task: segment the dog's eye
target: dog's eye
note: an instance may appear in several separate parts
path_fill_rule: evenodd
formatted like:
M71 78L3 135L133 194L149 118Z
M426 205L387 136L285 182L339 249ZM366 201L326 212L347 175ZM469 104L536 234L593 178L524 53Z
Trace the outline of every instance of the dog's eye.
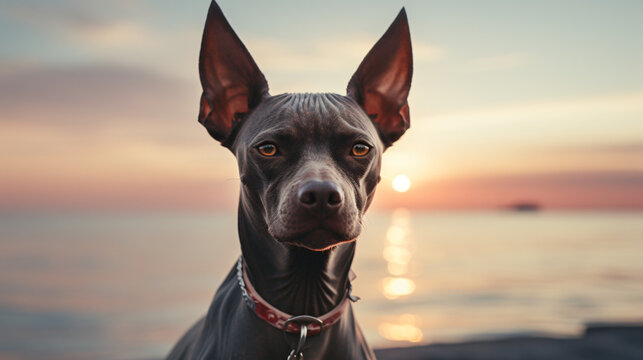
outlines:
M260 154L270 157L276 155L277 151L277 146L271 143L266 143L257 147L257 151L258 150Z
M353 144L352 150L351 152L353 156L355 156L359 157L364 156L370 152L371 147L363 143L358 143L354 145Z

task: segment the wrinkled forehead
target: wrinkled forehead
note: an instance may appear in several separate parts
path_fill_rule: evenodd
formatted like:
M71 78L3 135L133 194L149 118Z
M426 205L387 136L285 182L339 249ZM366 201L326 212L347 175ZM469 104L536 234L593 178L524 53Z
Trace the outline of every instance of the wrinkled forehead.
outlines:
M271 97L263 101L245 122L239 134L239 142L249 145L265 140L277 138L307 140L335 139L345 137L359 137L366 138L379 147L379 136L375 127L370 119L352 99L336 94L323 93L321 94L284 94Z

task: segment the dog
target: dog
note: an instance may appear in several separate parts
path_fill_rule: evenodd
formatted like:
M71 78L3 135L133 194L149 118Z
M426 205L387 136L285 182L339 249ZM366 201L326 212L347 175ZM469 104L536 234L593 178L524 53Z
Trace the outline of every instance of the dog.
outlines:
M351 266L363 215L371 203L380 177L381 155L411 126L407 101L412 75L412 51L407 18L404 7L385 33L368 53L348 83L346 95L327 93L303 93L270 95L267 81L248 51L225 18L219 6L213 0L207 15L199 59L199 73L203 89L198 120L211 136L232 152L237 159L241 185L238 213L238 230L242 255L217 291L206 316L197 322L175 345L166 359L336 359L376 359L354 318L350 302L357 300L350 292Z

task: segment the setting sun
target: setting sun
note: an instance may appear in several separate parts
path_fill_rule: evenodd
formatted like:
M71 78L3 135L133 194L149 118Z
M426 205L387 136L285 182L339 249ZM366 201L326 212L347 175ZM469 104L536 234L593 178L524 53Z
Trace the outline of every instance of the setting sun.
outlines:
M393 179L392 184L393 187L395 191L400 192L405 192L409 190L410 186L410 180L407 176L403 174L399 174Z

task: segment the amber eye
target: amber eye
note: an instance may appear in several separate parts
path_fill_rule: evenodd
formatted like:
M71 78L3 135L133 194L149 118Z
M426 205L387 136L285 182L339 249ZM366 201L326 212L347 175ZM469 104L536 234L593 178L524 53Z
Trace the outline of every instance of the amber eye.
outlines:
M353 156L355 156L359 157L364 156L369 153L371 147L363 143L358 143L354 145L353 144L352 150L351 152Z
M258 146L258 149L259 153L263 155L268 157L276 155L277 151L277 146L271 143L265 143L265 144Z

